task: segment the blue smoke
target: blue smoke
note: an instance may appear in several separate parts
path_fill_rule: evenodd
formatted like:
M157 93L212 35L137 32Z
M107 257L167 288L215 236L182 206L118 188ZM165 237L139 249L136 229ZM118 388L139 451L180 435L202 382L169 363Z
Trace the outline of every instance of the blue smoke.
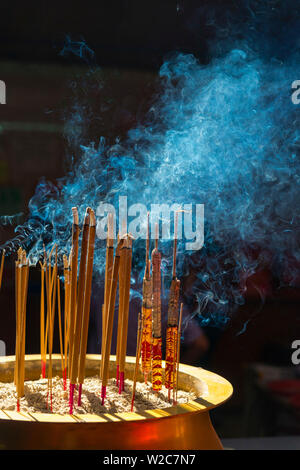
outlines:
M216 54L209 64L203 65L192 55L176 53L164 63L159 72L162 90L149 111L145 122L128 132L127 138L109 147L102 136L98 144L88 143L83 132L79 152L69 173L55 185L42 180L29 204L30 216L25 225L17 228L17 237L4 248L13 250L21 244L30 250L30 258L35 264L40 256L44 242L48 250L57 242L60 254L66 253L70 250L71 207L77 204L82 219L86 206L97 208L101 200L117 205L118 196L128 196L128 204L140 202L150 207L151 203L201 203L205 205L205 243L203 249L194 253L184 252L184 243L179 243L178 264L179 277L189 276L193 282L186 295L196 299L195 313L200 316L204 324L225 324L229 316L244 300L247 279L258 270L269 266L282 285L296 285L299 274L299 109L291 102L291 83L300 76L299 47L290 54L283 54L284 46L280 48L278 57L266 50L264 34L259 49L254 39L258 37L250 27L250 42L235 40L233 49L227 46L233 42L234 35L221 47L216 38L210 49ZM144 242L135 241L134 292L139 293L144 255ZM97 240L95 256L95 269L99 274L103 274L105 255L104 241ZM164 268L168 287L170 266L170 242L161 247L165 255ZM78 144L78 134L69 136ZM80 113L76 112L76 120L82 120ZM264 23L259 16L259 25Z

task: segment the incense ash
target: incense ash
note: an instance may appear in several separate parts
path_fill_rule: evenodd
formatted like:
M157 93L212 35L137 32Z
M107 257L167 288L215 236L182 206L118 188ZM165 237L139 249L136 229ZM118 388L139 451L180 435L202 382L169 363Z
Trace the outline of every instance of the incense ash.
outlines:
M81 406L77 406L78 400L78 390L75 389L74 398L74 414L84 414L89 413L99 415L105 412L131 412L131 407L132 397L133 381L125 379L123 392L120 396L118 387L115 379L109 379L106 398L104 407L101 403L99 376L85 378L81 399ZM36 412L51 413L49 406L47 407L48 379L40 379L32 381L26 381L24 385L24 395L20 400L20 406L22 411L31 413ZM166 408L174 404L168 400L168 390L164 388L158 393L153 393L150 382L148 385L137 381L136 385L135 398L133 411L144 411L148 409ZM53 395L52 412L63 415L69 413L68 392L63 389L63 381L59 376L53 377L52 386ZM0 409L16 411L16 391L14 383L0 383ZM189 391L178 390L177 399L177 403L185 403L196 398L195 392Z

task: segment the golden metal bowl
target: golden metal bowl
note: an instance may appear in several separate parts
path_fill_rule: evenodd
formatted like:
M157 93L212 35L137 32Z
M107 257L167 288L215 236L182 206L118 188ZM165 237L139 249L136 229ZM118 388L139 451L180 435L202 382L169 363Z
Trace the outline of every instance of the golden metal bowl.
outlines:
M120 449L169 450L194 449L222 449L221 443L211 423L209 411L229 399L233 390L231 384L223 378L213 373L200 368L180 364L178 380L179 388L185 390L194 392L198 398L192 401L163 409L146 410L142 412L114 413L70 415L19 412L6 410L0 410L0 449ZM33 380L40 378L40 355L28 355L25 359L25 380ZM0 357L0 382L13 382L15 356ZM86 376L92 376L98 374L101 355L88 355L86 362ZM135 357L126 357L126 376L132 379L135 361ZM53 355L53 373L60 376L60 355ZM115 357L111 357L110 366L110 374L114 377L116 368ZM137 380L143 381L141 373Z

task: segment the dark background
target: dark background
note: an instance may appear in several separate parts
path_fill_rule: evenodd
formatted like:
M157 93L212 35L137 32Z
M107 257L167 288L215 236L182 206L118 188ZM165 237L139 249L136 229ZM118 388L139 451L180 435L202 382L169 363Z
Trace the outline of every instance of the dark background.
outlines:
M64 129L65 120L75 95L73 85L87 73L88 65L99 64L93 78L98 77L102 87L89 90L88 99L94 101L94 112L100 114L92 130L95 136L104 135L109 141L122 136L143 117L155 93L159 91L157 72L165 57L176 51L191 52L203 63L209 62L211 53L209 45L218 33L229 12L242 20L248 13L236 2L172 1L160 2L125 1L121 2L64 2L52 1L26 2L10 1L0 6L0 79L5 81L7 86L7 105L0 107L0 215L21 214L18 223L26 217L28 203L39 180L43 177L54 182L66 173L70 151ZM225 330L213 328L196 329L198 335L186 338L182 348L182 361L203 366L223 375L232 382L235 392L230 402L213 414L214 425L222 437L300 434L299 407L292 404L289 398L276 395L267 387L259 385L258 378L265 375L256 367L257 363L271 366L270 373L272 378L291 377L295 374L291 361L291 342L299 338L300 329L299 306L299 291L295 289L276 290L272 273L266 269L249 279L246 303L233 315ZM0 338L5 341L8 355L14 353L14 260L7 257L1 294L1 309ZM39 351L39 271L32 269L30 276L27 353ZM81 58L73 54L60 55L67 34L75 41L85 40L95 55ZM15 223L0 226L0 239L1 243L13 236ZM102 301L93 298L92 321L100 329L100 308ZM219 7L218 24L208 24L206 11ZM91 339L90 349L99 353L99 341ZM247 326L241 335L245 322Z

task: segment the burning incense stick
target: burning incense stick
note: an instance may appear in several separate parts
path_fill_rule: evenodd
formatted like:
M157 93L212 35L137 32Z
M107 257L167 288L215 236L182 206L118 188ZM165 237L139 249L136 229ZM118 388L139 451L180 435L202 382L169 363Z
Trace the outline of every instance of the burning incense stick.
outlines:
M104 404L106 393L106 389L108 378L110 353L111 347L113 324L116 295L118 281L118 277L120 260L120 250L124 240L120 240L117 246L113 264L112 278L108 306L108 310L105 346L104 350L102 376L102 390L101 388L102 405Z
M42 264L40 261L41 271L41 289L40 312L40 340L41 362L41 377L45 379L46 373L46 356L45 333L45 281L46 261Z
M102 309L102 330L101 353L101 359L100 376L102 379L103 361L105 347L106 333L108 312L108 308L113 268L114 242L114 221L113 214L109 212L107 219L107 236L106 257L105 276L105 280L104 303Z
M72 359L70 373L70 414L73 414L73 399L75 386L78 375L79 353L82 324L84 301L84 296L86 276L86 271L88 247L90 218L89 209L87 209L84 220L81 248L80 264L79 273L78 288L77 303L74 333Z
M69 334L70 312L70 268L68 259L66 255L63 256L64 268L64 285L65 289L64 306L64 361L63 380L63 384L64 390L66 390L67 380L67 366L68 356Z
M48 310L49 320L47 317L48 329L48 353L49 357L48 378L48 398L50 395L50 408L52 412L52 381L53 377L52 356L53 348L54 326L56 300L57 284L56 280L57 276L57 248L55 245L55 250L56 250L54 266L52 269L51 264L51 258L54 247L51 251L49 257L49 264L48 279L49 285L48 298L49 306Z
M182 321L183 303L181 303L180 310L179 322L177 340L177 347L176 362L177 360L176 369L176 376L174 381L175 385L173 389L173 404L177 404L178 381L179 370L180 358L180 347L181 335Z
M61 356L61 360L62 376L63 378L64 372L64 359L63 350L64 352L63 345L62 324L61 311L61 305L60 286L60 278L61 277L57 276L57 295L58 309L59 329L60 352Z
M155 248L152 252L152 287L153 291L152 298L152 318L153 332L152 355L152 384L153 390L157 392L161 390L162 386L162 357L161 346L162 342L161 333L161 255L158 249L158 226L156 223L156 244Z
M5 250L3 250L2 253L1 265L0 270L0 289L1 289L3 274L4 265L5 257Z
M149 212L147 215L147 228L146 249L145 272L143 280L143 291L142 314L143 323L142 340L142 369L144 376L145 383L147 383L148 375L151 370L152 342L152 281L150 273L150 267L151 263L149 259L149 242L150 238L149 233Z
M78 254L79 228L79 224L78 211L76 207L72 207L73 218L72 237L71 260L71 274L70 297L70 308L69 339L69 352L68 371L70 375L73 350L74 332L76 312L77 290L77 276Z
M120 256L119 279L119 298L118 319L117 338L116 361L116 383L118 387L119 385L120 360L120 352L123 333L123 323L124 305L125 283L126 255L125 257L125 253L126 247L124 243L120 251Z
M130 293L131 272L132 256L132 239L130 235L126 235L124 242L125 249L124 254L125 258L124 263L124 290L123 305L122 328L122 334L120 342L119 361L119 393L124 392L125 370L125 364L127 344L129 311Z
M78 405L81 406L81 399L82 385L84 380L85 370L85 365L87 345L90 308L91 291L92 285L93 264L94 254L94 250L96 227L96 222L94 210L90 210L90 225L89 232L88 251L87 260L86 279L84 301L83 317L82 324L82 329L80 349L79 368L79 373L78 378L79 386Z
M141 352L142 340L142 333L143 329L142 322L142 317L140 313L139 312L138 323L137 339L136 352L136 358L134 374L133 383L133 387L131 405L131 413L133 410L135 397L136 387L137 377L138 371Z
M18 255L18 260L16 263L16 341L15 364L15 380L17 395L17 410L20 411L20 399L24 394L25 364L25 348L26 326L26 310L28 286L29 266L25 251L19 248Z
M178 213L176 213L175 218L174 240L173 257L173 270L168 309L168 319L166 337L166 358L165 381L165 386L169 391L169 401L170 399L170 393L174 386L175 369L177 349L178 321L180 281L176 277L176 264L177 242L177 231Z

